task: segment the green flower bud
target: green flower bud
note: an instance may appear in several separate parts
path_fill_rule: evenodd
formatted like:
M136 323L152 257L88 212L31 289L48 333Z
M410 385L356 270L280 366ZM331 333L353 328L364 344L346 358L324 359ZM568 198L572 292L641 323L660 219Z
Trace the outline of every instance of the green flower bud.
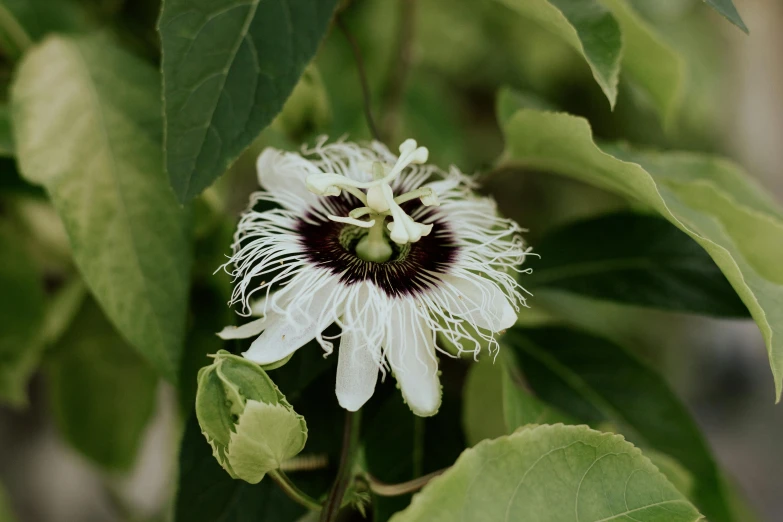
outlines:
M213 356L214 363L199 370L196 403L196 414L203 433L212 447L214 456L225 470L234 478L238 478L254 484L259 482L267 472L279 468L282 462L295 456L303 449L307 438L307 428L304 418L297 414L262 368L255 363L222 350Z

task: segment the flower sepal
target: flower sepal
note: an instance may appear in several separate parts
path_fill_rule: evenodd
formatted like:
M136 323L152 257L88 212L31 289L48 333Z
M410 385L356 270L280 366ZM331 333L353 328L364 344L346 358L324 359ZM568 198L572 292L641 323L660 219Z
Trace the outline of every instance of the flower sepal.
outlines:
M213 454L218 462L231 476L254 484L259 482L267 472L277 469L282 463L298 454L304 447L307 437L307 428L304 418L297 414L260 365L222 350L212 356L215 362L199 370L196 403L196 414L203 433L213 449Z

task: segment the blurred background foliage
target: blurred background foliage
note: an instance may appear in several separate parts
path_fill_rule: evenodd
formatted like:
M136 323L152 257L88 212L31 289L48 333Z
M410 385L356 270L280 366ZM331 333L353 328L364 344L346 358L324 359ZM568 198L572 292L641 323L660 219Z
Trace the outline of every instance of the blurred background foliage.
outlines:
M27 345L23 353L0 354L0 478L7 493L0 492L0 521L62 521L165 520L172 511L178 520L191 520L198 508L181 499L172 507L177 480L179 442L195 391L195 372L224 344L211 334L235 319L225 305L231 288L226 275L212 273L225 259L236 218L257 186L255 158L265 145L293 149L322 135L370 139L354 50L346 34L334 24L280 115L212 188L194 201L192 215L194 258L187 338L178 391L161 382L112 327L80 282L62 224L41 190L18 175L8 117L7 92L15 66L25 47L51 33L79 34L98 31L157 68L161 60L156 26L161 4L153 0L1 0L0 7L0 267L0 335L5 343ZM663 118L647 94L622 74L614 110L582 57L560 37L501 2L466 0L356 0L342 2L341 19L361 54L369 90L370 108L388 144L412 137L429 148L432 161L445 168L452 164L480 177L493 170L504 146L499 120L509 108L529 107L564 111L588 118L598 142L626 141L645 148L710 152L737 159L763 180L779 200L783 193L779 167L783 164L783 65L778 57L783 41L776 28L783 22L783 7L775 0L737 1L752 34L747 37L697 0L633 0L630 4L682 63L679 101L670 118ZM783 501L778 493L783 417L772 404L773 388L761 335L750 320L706 318L599 301L554 290L541 290L520 320L532 324L551 314L632 349L656 367L688 405L724 467L762 520L783 521ZM367 409L367 465L388 482L409 479L450 464L463 448L460 405L466 367L449 361L443 412L432 420L412 419L387 381ZM530 229L525 238L535 247L550 232L576 220L616 211L634 210L633 203L565 177L507 167L488 178L483 190L496 198L503 213ZM329 412L301 401L298 390L333 395L324 367L334 362L299 355L273 376L314 431L326 434L304 450L334 456L340 432ZM188 446L188 434L200 437L191 422L179 465L205 478L184 491L198 496L224 477L202 458L203 446ZM267 483L218 491L216 497L265 498L276 494ZM425 437L423 457L407 447L396 448L401 454L386 454L388 438ZM327 485L330 468L304 478L302 488L316 494ZM409 38L399 39L405 3L416 4ZM375 508L378 521L400 508L383 499ZM380 419L396 419L393 433L378 428ZM95 406L84 410L70 406L86 402Z

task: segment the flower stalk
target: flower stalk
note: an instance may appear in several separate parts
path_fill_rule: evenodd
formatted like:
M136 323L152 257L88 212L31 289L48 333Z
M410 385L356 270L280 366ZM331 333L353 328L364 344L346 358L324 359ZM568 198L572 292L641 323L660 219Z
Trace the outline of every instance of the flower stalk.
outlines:
M322 504L299 489L284 472L278 469L270 472L268 474L286 494L290 498L307 509L315 511L320 511L322 508Z
M360 423L361 419L360 411L353 412L347 411L346 413L340 464L336 478L328 497L324 505L319 522L334 522L341 507L347 490L353 478L353 469L359 444Z

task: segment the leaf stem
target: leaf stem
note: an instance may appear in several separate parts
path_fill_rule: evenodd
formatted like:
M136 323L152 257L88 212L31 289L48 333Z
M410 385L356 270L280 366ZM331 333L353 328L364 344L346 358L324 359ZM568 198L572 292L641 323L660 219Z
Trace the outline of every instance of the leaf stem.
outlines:
M412 61L413 51L416 0L398 0L400 4L400 18L397 39L395 57L389 79L390 83L385 96L383 124L382 129L384 138L388 140L393 139L400 119L399 114L408 75Z
M341 507L343 499L352 479L353 467L359 440L360 422L360 411L354 412L347 411L346 413L341 456L337 476L321 513L320 522L334 522Z
M381 139L373 117L369 85L363 59L358 44L345 23L340 13L335 16L335 20L338 26L343 33L351 48L356 64L357 72L359 76L362 92L365 117L368 127L374 139L380 141Z
M395 484L388 484L381 481L369 474L365 475L368 484L371 491L377 495L382 496L397 496L417 491L427 484L429 481L447 471L450 468L445 468L406 482Z
M278 470L269 471L268 476L273 479L284 492L293 500L306 508L314 511L318 511L322 509L322 504L299 489L284 472L278 469Z

